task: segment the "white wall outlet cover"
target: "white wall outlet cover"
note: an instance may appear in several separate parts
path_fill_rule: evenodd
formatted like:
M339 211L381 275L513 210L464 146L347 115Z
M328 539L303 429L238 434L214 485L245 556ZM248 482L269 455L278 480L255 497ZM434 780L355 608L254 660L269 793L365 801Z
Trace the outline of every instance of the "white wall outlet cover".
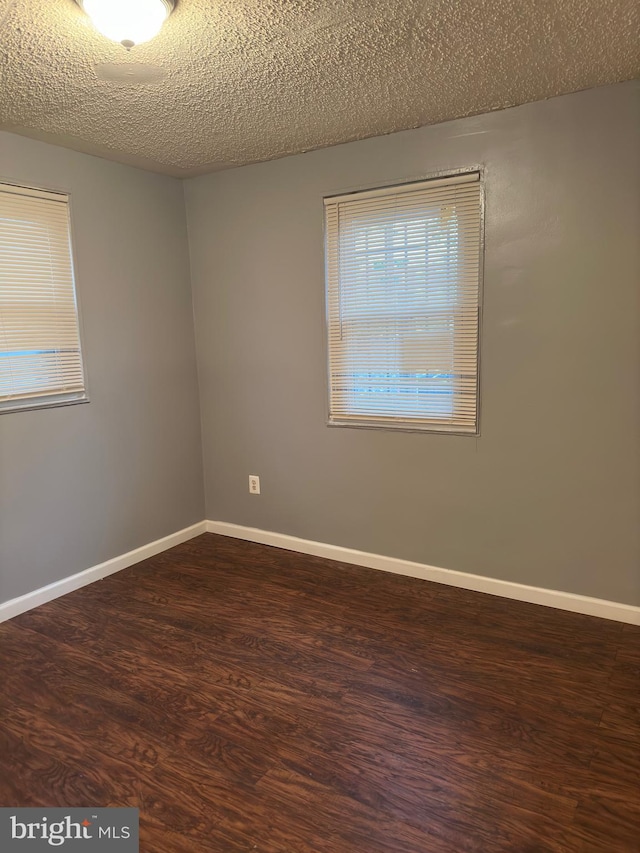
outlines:
M259 476L255 475L249 475L249 492L252 494L260 494L260 480Z

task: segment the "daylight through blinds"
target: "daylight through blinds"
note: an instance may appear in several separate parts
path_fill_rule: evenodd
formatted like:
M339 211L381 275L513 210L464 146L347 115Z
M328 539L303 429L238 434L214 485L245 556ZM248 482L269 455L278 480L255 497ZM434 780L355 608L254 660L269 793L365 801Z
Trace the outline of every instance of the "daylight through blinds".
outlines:
M67 401L84 398L84 383L70 242L68 199L66 195L4 185L0 185L0 410L57 401Z
M478 173L325 199L330 392L330 422L412 427L477 432L479 282L481 239L481 189Z

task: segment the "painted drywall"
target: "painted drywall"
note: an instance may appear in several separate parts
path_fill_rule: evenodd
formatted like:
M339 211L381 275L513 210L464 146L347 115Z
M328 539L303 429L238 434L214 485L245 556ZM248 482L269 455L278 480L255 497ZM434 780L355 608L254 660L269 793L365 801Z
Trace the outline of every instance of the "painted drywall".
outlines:
M186 190L203 426L207 517L481 575L632 604L640 604L640 256L638 248L640 179L638 81L188 180ZM478 165L485 168L486 238L481 379L481 436L471 437L326 427L326 406L322 196L421 177L434 172ZM261 476L262 495L248 495L248 474Z
M183 187L179 181L8 134L0 134L0 180L70 192L78 294L80 304L90 403L45 410L0 414L0 603L124 553L201 520L204 515L200 425Z

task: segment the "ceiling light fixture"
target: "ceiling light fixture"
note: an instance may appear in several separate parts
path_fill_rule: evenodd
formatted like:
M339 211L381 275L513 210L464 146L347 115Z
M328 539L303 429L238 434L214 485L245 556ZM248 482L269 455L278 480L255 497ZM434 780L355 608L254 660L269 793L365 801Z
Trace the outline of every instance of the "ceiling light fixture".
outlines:
M128 49L137 44L148 41L158 34L164 22L174 8L174 0L76 0L91 19L97 30L109 39L121 43Z

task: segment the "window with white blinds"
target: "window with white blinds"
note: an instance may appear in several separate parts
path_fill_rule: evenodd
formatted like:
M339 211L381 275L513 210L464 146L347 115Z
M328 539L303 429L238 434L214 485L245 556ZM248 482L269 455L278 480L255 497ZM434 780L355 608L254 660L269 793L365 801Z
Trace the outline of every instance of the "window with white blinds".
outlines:
M479 290L481 255L481 186L478 172L325 199L325 217L330 411L329 423L476 433L478 424L478 370Z
M81 352L70 240L68 197L62 194L0 184L0 412L86 400L84 375Z

